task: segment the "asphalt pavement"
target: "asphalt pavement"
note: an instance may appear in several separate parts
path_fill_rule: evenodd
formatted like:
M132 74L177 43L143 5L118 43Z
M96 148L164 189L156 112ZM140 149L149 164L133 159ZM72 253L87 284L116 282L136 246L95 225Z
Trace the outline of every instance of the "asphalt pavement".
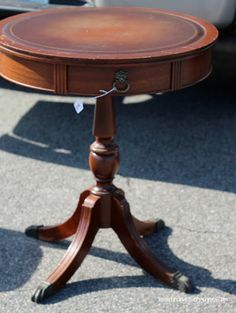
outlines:
M16 86L1 79L0 84L0 239L0 313L89 312L135 313L148 312L224 312L231 313L236 312L236 248L236 96L235 89L236 73L235 50L219 43L214 55L214 71L206 81L188 89L159 96L144 95L116 99L117 123L117 141L120 145L122 158L120 168L115 183L126 191L133 214L142 219L161 217L166 221L166 229L145 239L153 252L168 264L188 275L196 286L195 293L188 295L170 289L143 272L126 252L112 230L100 230L90 253L65 289L40 305L30 301L31 295L41 280L45 279L57 264L69 245L69 240L54 244L37 241L24 235L24 229L31 224L50 224L62 221L72 213L75 208L79 193L93 183L87 160L89 145L93 140L91 126L93 117L94 101L86 98L84 111L77 116L73 107L74 97L61 97L38 92Z

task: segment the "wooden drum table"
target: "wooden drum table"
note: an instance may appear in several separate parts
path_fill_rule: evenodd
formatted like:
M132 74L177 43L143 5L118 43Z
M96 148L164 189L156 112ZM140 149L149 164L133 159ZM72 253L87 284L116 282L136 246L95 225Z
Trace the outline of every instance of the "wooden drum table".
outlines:
M203 20L183 14L155 9L135 8L71 8L55 9L23 14L3 20L0 24L0 51L1 55L0 72L3 77L18 84L64 95L103 96L97 98L94 116L93 135L97 138L90 148L89 163L96 180L96 184L82 193L75 212L68 220L61 224L53 226L32 226L26 229L26 235L45 241L55 241L64 239L75 234L74 238L61 262L47 279L40 284L32 298L34 302L40 302L64 286L81 264L88 252L99 228L112 228L130 254L143 269L161 281L184 292L191 292L193 287L189 279L181 273L166 266L150 251L142 236L151 234L165 226L163 220L149 221L141 221L131 215L129 205L125 198L124 192L112 183L119 166L119 148L114 141L115 129L115 118L113 98L117 95L150 94L172 91L192 85L204 79L211 71L211 58L212 48L218 36L216 28ZM104 90L110 93L101 94Z

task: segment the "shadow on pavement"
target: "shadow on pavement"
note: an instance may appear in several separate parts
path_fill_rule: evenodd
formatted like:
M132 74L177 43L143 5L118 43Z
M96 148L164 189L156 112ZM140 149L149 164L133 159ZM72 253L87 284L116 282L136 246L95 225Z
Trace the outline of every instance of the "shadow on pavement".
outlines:
M224 56L218 56L218 64L213 75L203 83L191 88L171 94L156 96L150 100L143 102L123 105L118 98L116 105L118 130L117 141L120 145L122 158L121 167L119 173L124 176L134 177L226 191L236 193L236 146L235 142L236 118L235 76ZM12 153L30 158L83 169L88 169L88 161L89 144L93 141L91 130L93 115L93 106L87 104L83 113L77 117L71 103L59 103L39 101L30 111L26 113L15 127L12 134L5 134L0 139L0 149ZM28 238L21 232L0 228L0 270L0 292L5 292L17 289L26 283L35 271L43 255L41 245L67 249L69 240L53 245ZM207 269L185 262L174 255L168 244L168 239L172 232L169 227L157 235L145 239L155 254L171 266L190 276L197 287L215 288L227 293L236 294L236 282L232 280L215 279ZM67 288L48 300L48 304L62 301L68 298L87 293L116 288L143 287L154 287L163 288L162 284L145 275L138 276L108 277L81 281L67 285ZM89 253L93 256L132 266L137 266L128 254L110 251L99 247L93 247ZM21 87L17 87L1 80L0 87L29 92L33 91Z
M201 291L197 288L201 287L214 288L230 294L236 294L236 282L232 280L216 279L212 276L210 271L204 268L185 262L174 255L168 244L168 239L172 233L172 228L167 227L159 233L148 237L145 240L153 252L164 262L168 265L182 272L192 280L196 288L193 295L199 294ZM72 283L68 283L66 288L44 302L47 304L51 304L59 302L78 295L85 294L102 290L107 290L117 288L147 287L168 288L168 287L160 283L159 281L144 273L144 275L132 276L116 276L92 279ZM133 266L138 266L137 264L128 254L124 253L110 251L99 247L92 247L89 254L99 258L101 258L126 265ZM68 247L68 240L57 244L57 248L60 247L64 249Z
M212 75L205 81L191 88L176 92L154 97L150 100L142 102L122 105L122 99L117 98L116 105L118 130L117 141L120 145L122 161L119 173L124 176L160 181L232 192L236 193L236 145L235 141L236 125L236 108L235 85L236 68L235 55L226 49L226 52L220 50L220 44L214 55L214 70ZM5 134L0 139L0 149L12 153L30 158L83 169L88 169L88 160L89 145L93 140L91 131L93 116L93 105L86 105L84 110L78 117L75 113L72 103L59 103L38 101L32 109L23 116L11 134ZM1 79L0 84L1 88L20 90L26 92L33 92L30 89L14 85Z
M1 241L0 248L1 252L0 259L0 266L1 270L0 281L0 292L4 292L14 290L25 284L33 274L37 267L42 257L42 251L41 246L54 247L66 250L71 242L67 240L59 242L53 244L32 239L27 237L22 233L6 229L0 229ZM150 236L145 239L151 250L164 262L173 268L179 270L189 277L193 282L196 288L194 294L200 293L199 287L215 288L231 294L236 294L236 282L231 280L215 279L209 270L183 261L173 254L168 244L168 239L172 233L171 228L167 227L157 235ZM75 283L68 284L66 288L53 297L48 299L44 304L59 302L71 297L82 294L103 290L118 288L143 287L148 287L167 288L159 282L146 274L137 276L116 276L79 281ZM95 257L100 258L130 266L137 266L136 262L126 253L116 252L97 247L92 247L89 254ZM46 277L40 277L43 281Z
M17 289L26 283L30 278L36 269L41 260L43 254L40 246L54 247L65 250L68 248L70 241L64 241L53 244L36 240L26 237L23 233L6 229L0 229L1 244L0 267L1 271L0 280L0 292L5 292ZM152 250L160 259L173 268L179 270L190 277L196 287L195 294L200 292L199 287L205 287L218 289L231 294L236 294L236 282L232 280L214 279L209 270L183 261L173 254L168 244L168 239L172 233L171 228L166 227L166 229L155 235L150 236L145 239L148 245ZM67 288L46 301L45 304L59 302L71 297L82 294L103 290L118 288L141 287L150 287L165 288L161 283L149 276L145 275L129 276L109 277L86 280L68 284ZM136 262L126 253L115 252L102 248L96 247L92 247L89 254L96 257L131 266L137 266ZM42 280L47 277L41 277Z
M174 93L155 97L147 101L124 105L118 97L116 105L117 117L117 141L120 145L122 159L119 174L124 176L182 184L231 192L236 192L236 146L235 142L236 122L236 103L234 89L231 85L218 86L218 77L214 76L205 82L191 88ZM48 162L84 169L88 169L88 158L89 146L93 139L91 132L93 116L93 105L85 105L85 109L80 115L76 115L72 103L59 103L39 101L31 110L24 115L14 129L12 134L5 134L0 139L0 149L15 154Z
M20 232L7 229L0 228L0 292L5 292L17 289L19 288L27 282L35 271L41 260L43 254L40 246L37 242L27 238L24 234Z

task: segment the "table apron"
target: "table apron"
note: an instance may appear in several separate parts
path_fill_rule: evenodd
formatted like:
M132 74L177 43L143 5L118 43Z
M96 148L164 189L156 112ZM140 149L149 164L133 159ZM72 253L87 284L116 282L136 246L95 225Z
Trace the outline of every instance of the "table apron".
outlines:
M169 60L138 63L120 64L84 64L79 62L74 64L68 64L63 62L53 63L49 63L44 59L32 61L21 55L16 55L7 51L1 50L0 67L0 72L3 77L11 81L25 86L48 91L58 94L67 95L98 95L100 90L110 90L113 85L116 73L121 70L126 71L128 75L127 80L131 88L125 93L126 95L147 93L151 94L161 92L177 90L194 84L204 79L211 71L211 63L212 47L205 50L197 52L193 55Z

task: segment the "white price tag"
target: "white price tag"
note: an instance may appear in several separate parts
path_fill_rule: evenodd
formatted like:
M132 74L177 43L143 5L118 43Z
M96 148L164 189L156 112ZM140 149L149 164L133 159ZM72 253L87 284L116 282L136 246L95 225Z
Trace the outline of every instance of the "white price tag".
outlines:
M78 114L82 111L83 111L84 107L83 103L81 99L77 99L75 103L74 102L74 107L76 111L77 115Z

